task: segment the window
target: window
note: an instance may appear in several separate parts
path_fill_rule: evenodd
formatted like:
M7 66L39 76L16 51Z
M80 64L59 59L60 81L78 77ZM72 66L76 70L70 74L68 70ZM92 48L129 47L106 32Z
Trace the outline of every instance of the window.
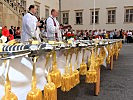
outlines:
M116 10L108 10L108 23L115 23L116 21Z
M49 16L49 9L47 7L45 10L45 18L48 18Z
M37 7L37 11L35 15L35 16L40 17L40 3L35 1L35 6Z
M69 13L68 12L64 12L63 14L62 12L62 19L63 17L62 21L63 19L63 24L69 24Z
M126 8L125 11L125 20L123 21L128 22L133 22L133 7L131 8Z
M97 25L99 22L99 11L97 11L99 10L95 11L95 22ZM94 11L92 9L91 11L91 24L93 24L94 22Z
M40 6L36 5L37 7L37 11L35 15L38 17L40 17Z
M26 10L26 1L24 1L24 5L23 5Z
M83 17L82 12L76 12L76 24L83 24Z

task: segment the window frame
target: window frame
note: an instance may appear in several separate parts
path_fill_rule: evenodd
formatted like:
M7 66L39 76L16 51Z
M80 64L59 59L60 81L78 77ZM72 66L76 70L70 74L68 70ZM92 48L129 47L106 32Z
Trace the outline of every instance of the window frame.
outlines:
M133 23L133 12L131 13L130 9L131 10L133 11L133 6L129 7L125 7L124 12L124 23ZM132 21L130 21L131 19L130 20L130 15L132 15ZM129 14L126 13L127 10L129 10ZM128 14L128 20L126 17Z
M83 25L83 14L83 10L75 10L75 25ZM77 17L82 18L81 19L81 23L77 23ZM77 16L77 13L80 13L82 14L80 17L80 14Z
M62 22L63 24L68 25L69 23L69 16L69 12L62 12ZM64 23L64 19L67 19L67 23ZM63 14L67 14L68 14L67 16L65 15L65 16L64 18Z
M116 24L116 9L115 8L113 9L107 9L107 24ZM113 15L113 10L115 13ZM109 19L109 15L110 17L110 22ZM109 13L110 10L110 15ZM114 21L112 20L114 19ZM113 17L114 15L114 18Z
M47 19L50 15L50 8L49 7L45 5L45 18ZM46 10L48 10L48 16L47 14Z
M34 2L36 7L37 5L37 11L35 15L38 17L40 17L40 3L35 1Z
M99 24L100 19L99 21L100 17L100 9L96 8L98 9L95 9L95 18L98 17L97 22L97 23L96 22L96 18L95 20L95 24L98 24ZM90 9L90 22L91 26L93 23L94 11L94 9ZM96 12L98 12L98 15L96 15ZM92 13L93 13L93 14L92 15Z

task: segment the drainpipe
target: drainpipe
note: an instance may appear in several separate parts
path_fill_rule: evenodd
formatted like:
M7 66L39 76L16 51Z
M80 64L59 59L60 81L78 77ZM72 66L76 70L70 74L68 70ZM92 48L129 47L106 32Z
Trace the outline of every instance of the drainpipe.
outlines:
M95 15L96 15L95 13L96 9L95 11L96 7L96 4L95 6L96 1L94 0L94 10L93 23L93 30L95 30Z
M59 0L59 23L61 23L61 0Z

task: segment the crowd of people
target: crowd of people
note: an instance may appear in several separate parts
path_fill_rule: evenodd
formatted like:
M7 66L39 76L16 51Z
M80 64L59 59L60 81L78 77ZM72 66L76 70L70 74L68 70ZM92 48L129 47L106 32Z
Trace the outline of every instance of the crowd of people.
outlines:
M9 28L9 33L14 36L15 39L20 39L21 35L21 31L20 27L17 27L17 28L13 26L11 26L10 30Z
M97 30L76 30L76 31L71 28L73 27L70 27L66 29L63 29L62 33L64 37L65 36L66 37L73 36L73 35L71 35L69 34L74 34L74 36L74 38L77 39L88 40L95 39L99 38L97 39L123 39L125 43L126 42L129 43L133 42L132 35L133 37L133 30L126 30L126 31L122 29L120 30L115 29L110 31L103 29L102 31L101 29ZM66 35L67 33L68 35Z
M10 30L9 28L8 30L7 26L3 26L1 30L0 37L3 37L1 38L5 37L7 41L7 42L14 39L20 39L21 38L20 34L21 36L21 31L20 27L16 27L18 28L11 26Z
M108 31L104 29L102 31L101 29L97 30L76 30L76 31L72 29L73 28L69 25L67 26L63 26L61 23L60 27L61 25L61 31L62 37L63 39L67 39L73 37L75 39L89 40L98 38L101 39L122 39L126 42L129 43L133 42L132 35L133 37L133 30L128 30L126 31L122 29L120 30L114 29L116 30ZM7 26L3 26L5 27L2 27L2 34L0 34L0 37L3 36L7 37L8 41L15 39L20 39L21 37L21 31L20 27L17 27L17 28L13 26L11 26L11 27L8 31ZM39 26L40 32L43 32L41 33L46 34L44 33L45 31L45 26L44 26ZM46 21L41 19L40 21L42 24L43 25L44 25L45 22Z

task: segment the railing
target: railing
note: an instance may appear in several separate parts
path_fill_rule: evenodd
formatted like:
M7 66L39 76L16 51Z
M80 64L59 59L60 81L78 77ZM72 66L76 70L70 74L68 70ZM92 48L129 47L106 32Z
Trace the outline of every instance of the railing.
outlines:
M22 15L26 13L26 1L24 0L2 0L5 2L12 8L13 8L13 9L17 14L22 16Z

